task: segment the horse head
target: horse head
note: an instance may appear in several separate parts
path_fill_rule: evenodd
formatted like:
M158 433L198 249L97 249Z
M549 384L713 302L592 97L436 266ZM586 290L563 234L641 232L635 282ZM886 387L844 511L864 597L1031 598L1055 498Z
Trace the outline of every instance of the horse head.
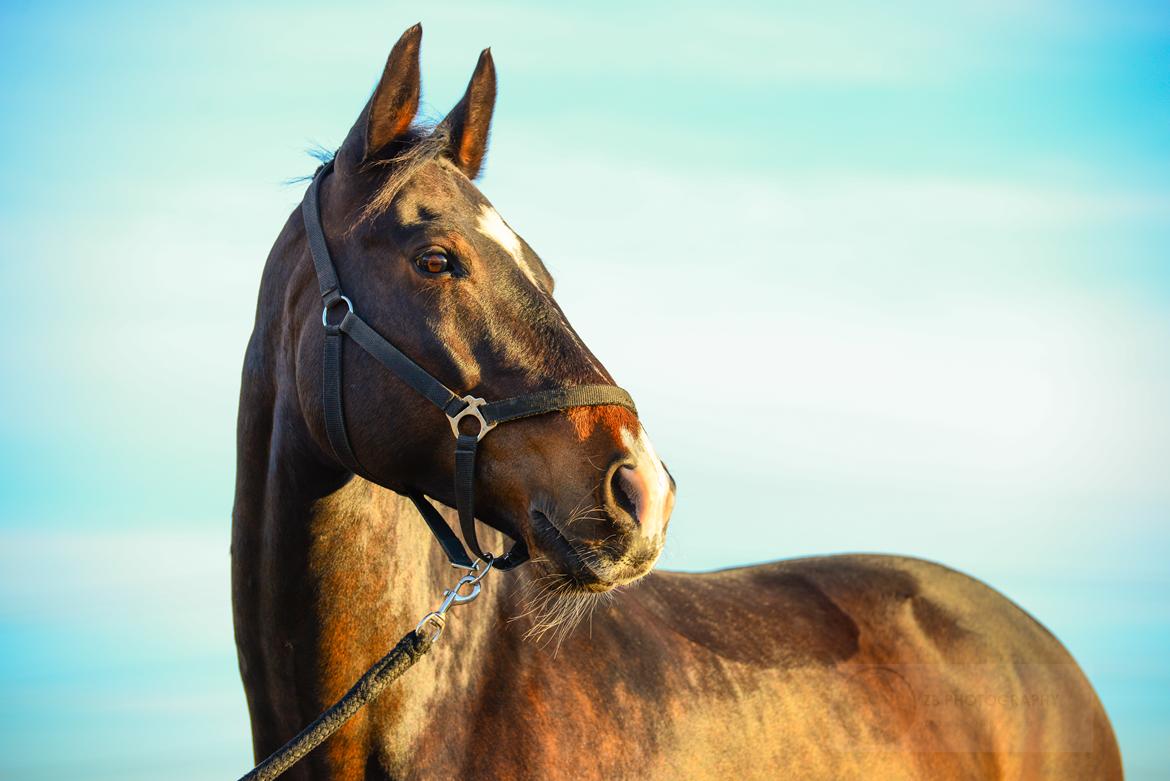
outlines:
M496 74L489 50L483 51L463 98L436 127L420 127L415 121L420 96L419 25L407 30L392 50L377 88L334 157L332 174L320 184L320 218L329 251L346 292L364 317L387 341L456 393L493 400L582 385L613 385L615 381L574 330L554 298L554 280L538 255L506 222L474 183L484 162L496 93ZM617 404L571 408L510 422L482 439L474 488L477 518L529 547L536 565L562 589L601 593L647 574L660 554L673 503L675 485L634 412ZM454 506L451 430L444 416L398 377L358 349L343 352L344 413L352 449L367 476L399 493L425 494ZM343 473L328 439L321 382L322 329L317 325L298 329L296 380L298 399L322 460ZM306 275L298 300L312 300L312 275ZM316 320L321 311L305 304L300 317Z

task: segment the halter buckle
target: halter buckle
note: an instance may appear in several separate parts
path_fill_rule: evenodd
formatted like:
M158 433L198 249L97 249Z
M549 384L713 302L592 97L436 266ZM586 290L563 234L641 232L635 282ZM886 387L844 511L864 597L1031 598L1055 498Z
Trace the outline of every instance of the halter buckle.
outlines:
M488 423L480 409L488 403L482 398L466 395L460 399L467 405L461 411L448 417L454 436L458 439L461 434L459 427L460 421L464 418L470 416L475 418L479 424L479 428L476 438L478 443L491 430L496 427L497 423Z

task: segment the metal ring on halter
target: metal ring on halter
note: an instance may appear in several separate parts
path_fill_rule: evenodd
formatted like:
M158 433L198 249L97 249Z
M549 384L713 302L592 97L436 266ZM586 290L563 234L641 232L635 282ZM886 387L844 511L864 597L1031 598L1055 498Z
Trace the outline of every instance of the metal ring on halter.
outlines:
M473 564L471 569L473 580L477 583L483 579L492 568L496 558L490 553L485 553L485 559L477 559Z
M466 405L461 411L448 417L454 435L457 439L460 435L459 423L464 418L470 416L476 419L479 424L479 430L476 436L477 441L481 440L490 430L496 427L497 423L489 423L484 417L480 409L488 403L482 398L467 395L461 399Z
M354 307L352 301L346 296L340 295L330 303L324 306L322 314L322 320L323 326L329 327L328 318L328 314L331 308L339 301L344 302L348 308L347 314L350 314L354 312Z

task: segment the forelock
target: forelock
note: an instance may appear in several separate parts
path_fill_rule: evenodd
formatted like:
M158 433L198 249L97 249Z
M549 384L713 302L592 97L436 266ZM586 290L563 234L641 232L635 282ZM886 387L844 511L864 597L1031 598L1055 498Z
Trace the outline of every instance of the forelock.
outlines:
M412 129L410 136L393 156L372 162L369 166L388 168L391 172L375 191L360 213L357 222L361 223L377 217L386 212L405 185L430 163L442 159L448 148L448 132L444 126L433 128L416 127Z

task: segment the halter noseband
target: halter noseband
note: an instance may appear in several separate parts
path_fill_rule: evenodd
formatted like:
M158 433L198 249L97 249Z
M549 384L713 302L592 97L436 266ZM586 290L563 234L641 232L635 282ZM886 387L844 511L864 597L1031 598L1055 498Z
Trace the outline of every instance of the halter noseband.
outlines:
M381 336L355 313L352 301L341 292L337 271L328 252L319 210L320 182L334 169L332 160L317 170L302 203L302 216L323 302L322 321L324 327L323 400L327 437L337 458L346 468L372 482L381 485L359 462L348 439L342 400L342 345L347 334L358 346L447 415L455 438L455 498L463 540L474 556L500 570L512 569L530 557L524 541L519 539L501 558L483 552L477 539L474 515L474 480L478 442L500 423L575 407L615 405L637 412L629 393L613 385L588 385L557 388L491 402L469 395L460 397ZM470 569L475 565L461 542L429 500L419 490L407 493L428 525L453 566ZM467 417L476 419L480 428L473 434L460 433L459 424ZM329 313L344 304L346 312L337 324L329 323Z

